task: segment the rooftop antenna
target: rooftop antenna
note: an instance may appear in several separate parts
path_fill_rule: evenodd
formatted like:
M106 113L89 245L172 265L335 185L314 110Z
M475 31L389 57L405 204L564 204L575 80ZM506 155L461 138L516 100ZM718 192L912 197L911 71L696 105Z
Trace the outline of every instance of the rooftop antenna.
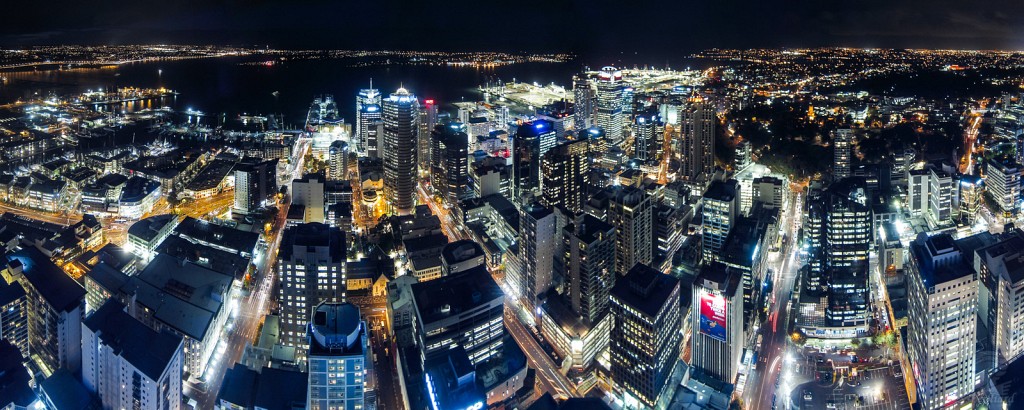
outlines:
M369 87L372 91L373 88L372 83L372 76L369 80Z

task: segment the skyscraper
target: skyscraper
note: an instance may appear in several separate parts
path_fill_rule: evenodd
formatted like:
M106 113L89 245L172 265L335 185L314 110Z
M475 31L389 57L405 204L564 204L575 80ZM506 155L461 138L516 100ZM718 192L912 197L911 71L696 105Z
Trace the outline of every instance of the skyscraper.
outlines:
M1021 177L1022 165L1014 163L995 160L991 160L986 163L986 174L985 185L996 205L992 212L997 216L1009 219L1017 216L1021 194Z
M608 138L613 142L620 142L623 137L623 88L621 71L610 65L602 68L598 76L597 83L595 124L604 129Z
M329 149L327 179L335 181L344 180L348 179L348 163L349 145L343 141L339 140L333 142Z
M834 159L833 178L838 181L851 175L851 170L853 135L853 129L839 129L835 131L833 143Z
M524 201L524 197L529 195L534 196L539 195L541 191L541 170L542 156L556 144L556 135L551 123L545 120L535 120L537 121L522 123L517 129L512 146L513 189L515 202Z
M303 222L308 223L324 223L326 215L325 212L325 183L323 174L306 174L300 179L293 180L291 192L292 198L291 202L292 206L302 205L304 211Z
M520 214L520 234L519 241L520 259L523 265L522 280L520 293L531 309L537 306L537 298L551 287L552 283L555 242L556 218L552 209L544 206L538 202L532 202L522 206Z
M324 302L318 304L309 314L308 340L309 350L307 409L325 410L329 409L348 410L357 410L367 408L366 403L376 399L371 393L373 389L373 363L367 337L366 323L361 320L359 308L349 303L330 303Z
M574 213L582 212L583 206L586 199L586 193L589 183L589 142L584 139L560 144L543 155L541 167L543 192L542 201L548 206L553 207L562 206Z
M82 323L82 383L92 392L98 395L104 408L152 410L180 409L182 401L182 387L184 347L183 338L170 332L156 332L123 311L125 307L115 300L109 300Z
M656 113L650 113L648 114L640 114L635 118L634 131L634 152L633 157L641 161L659 161L663 152L663 145L665 130L665 125Z
M702 259L706 262L714 261L720 254L731 229L739 215L739 188L736 180L724 181L713 181L702 197L703 205L703 228L701 237L702 241Z
M465 131L465 125L457 122L436 125L430 133L429 167L431 176L431 183L435 190L439 191L446 202L452 206L457 206L461 200L468 199L472 194L472 189L469 184L468 163L468 137Z
M677 363L682 336L680 332L682 317L680 302L680 284L678 279L660 272L643 264L637 264L624 277L619 278L611 292L611 311L614 321L609 348L611 361L610 371L614 384L624 392L625 408L636 408L638 404L653 408L659 400L666 397L667 381Z
M573 76L574 110L574 128L580 131L584 130L594 125L593 120L595 108L594 102L595 94L592 83L588 75L584 72Z
M808 195L808 213L805 229L809 244L809 267L803 286L809 301L813 299L816 306L802 306L798 325L808 332L834 338L862 337L868 328L868 256L873 237L873 223L866 182L862 177L851 177L835 182L824 191L812 190Z
M694 281L691 314L691 366L702 371L707 375L726 383L733 383L740 365L740 356L743 346L743 294L741 286L742 273L721 263L715 262L701 268L700 272Z
M650 264L653 256L653 206L649 194L635 187L618 185L605 188L592 196L586 206L586 212L602 219L616 228L615 272L622 276L638 263Z
M384 139L385 143L384 156L384 189L385 197L393 210L402 215L411 213L416 203L418 124L418 99L404 88L400 88L383 102Z
M32 246L6 256L4 278L12 282L16 281L24 288L27 297L29 352L51 371L66 369L73 374L77 374L81 366L81 323L85 308L85 289L41 252Z
M370 88L360 90L356 98L356 119L355 124L356 136L353 140L359 142L355 150L362 156L369 156L369 151L376 148L376 144L369 140L368 132L375 122L381 118L381 95L379 90L372 88L372 79L370 83Z
M589 214L578 214L573 222L565 227L562 232L563 247L563 264L566 268L565 279L568 284L568 294L571 307L577 314L591 323L595 323L607 310L610 291L615 282L615 274L614 270L616 234L614 227Z
M277 178L276 174L278 159L262 160L250 156L241 160L234 170L235 186L233 212L243 215L252 214L263 206L263 202L278 192Z
M415 330L422 363L441 357L456 346L464 348L473 366L501 353L505 331L503 326L504 294L487 270L481 266L453 275L411 285L415 310Z
M374 119L367 119L363 126L365 129L363 140L363 148L365 151L365 156L372 159L379 159L384 157L384 124L383 120L379 118Z
M700 97L690 98L687 107L680 113L681 159L680 177L685 181L697 181L709 179L714 170L714 157L715 125L717 121L714 108Z
M288 228L284 231L278 255L280 282L278 301L281 307L281 323L280 338L283 345L297 348L299 357L304 356L307 346L306 324L315 306L324 301L333 302L341 302L345 300L346 283L345 266L345 255L346 249L343 231L320 223L309 223Z
M438 123L438 111L434 99L425 99L420 107L418 123L419 123L417 155L419 165L419 169L426 173L430 173L430 154L433 142L432 132ZM468 146L468 137L465 144Z
M26 293L23 287L17 282L8 283L0 277L0 339L6 340L19 350L23 357L29 357L28 312L28 302Z
M973 256L965 254L951 235L945 233L929 237L922 233L911 245L908 280L908 332L907 349L918 387L919 401L924 409L937 409L942 408L972 393L975 387L976 318L979 287L977 277L969 261Z
M960 202L955 206L958 212L958 221L969 226L973 226L979 215L984 199L984 184L982 179L974 175L961 175L957 188L959 191L957 196Z

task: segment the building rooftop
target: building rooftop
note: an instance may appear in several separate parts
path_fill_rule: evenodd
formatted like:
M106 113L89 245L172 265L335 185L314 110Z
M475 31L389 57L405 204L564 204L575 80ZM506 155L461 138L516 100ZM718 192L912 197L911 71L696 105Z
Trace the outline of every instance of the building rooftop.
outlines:
M346 247L344 233L339 229L320 223L314 222L312 223L300 224L289 228L284 231L278 256L278 260L291 260L296 249L302 249L306 247L329 247L332 262L340 262L344 260Z
M694 281L694 286L705 286L710 285L715 289L721 290L725 295L730 296L734 295L740 288L740 283L742 275L739 271L722 263L717 262L703 266Z
M65 369L61 369L40 383L40 388L44 397L54 408L62 410L88 410L99 408L96 399L77 378Z
M238 253L251 254L259 239L259 234L254 232L240 230L235 228L189 217L186 217L173 231L183 238L199 242L203 242Z
M473 259L480 256L484 256L483 248L479 244L472 240L465 239L452 242L444 246L441 255L444 260L449 264L453 264Z
M103 344L110 347L115 353L126 360L152 380L159 380L162 373L174 357L182 343L181 337L168 332L156 332L124 312L124 306L114 300L109 300L83 322L84 325L98 335Z
M920 277L926 288L961 278L975 273L972 267L967 261L958 244L949 233L944 233L928 237L923 233L910 245L911 257L916 259Z
M322 302L314 311L309 323L310 339L309 356L344 356L361 355L363 351L363 346L362 342L365 335L365 326L361 320L359 308L351 303L330 303Z
M736 197L738 193L738 186L736 180L722 181L716 180L712 182L703 195L703 198L726 202L733 201Z
M475 370L470 361L465 350L460 346L445 352L443 356L428 361L424 367L428 384L427 388L428 398L434 408L445 409L468 409L477 406L483 407L486 402L486 397L480 390L476 382Z
M244 275L250 262L250 258L241 256L241 255L198 243L194 243L171 234L156 248L156 252L188 261L226 275L241 279Z
M500 303L504 301L504 294L485 267L479 266L456 275L448 276L425 282L413 284L411 288L421 320L425 323L431 323L453 315L457 315L496 300Z
M253 403L254 407L269 410L292 410L298 408L304 408L307 401L308 385L308 373L276 368L263 368L258 377L256 393Z
M16 281L9 284L4 280L0 280L0 307L5 306L13 301L23 298L26 294L24 288Z
M160 231L168 224L177 223L177 216L173 214L163 214L149 217L138 221L131 225L128 230L128 234L139 238L146 242L150 242L158 236Z
M33 404L39 398L30 386L30 376L28 370L22 363L23 358L19 349L8 341L0 338L0 407L5 408L12 404L16 406L27 407Z
M34 248L25 248L7 256L7 268L21 268L25 277L47 302L56 310L68 312L80 306L86 293L85 289L76 281L68 275L41 252Z
M254 393L257 389L257 380L260 374L240 363L236 363L233 367L227 370L217 397L218 402L223 401L248 409L252 407L254 400ZM307 393L305 388L302 393ZM285 389L275 389L281 391Z
M130 278L132 288L136 291L136 301L153 311L154 317L192 338L198 340L202 340L214 318L223 306L232 281L231 277L183 260L161 254L156 256L142 272Z
M678 287L679 280L654 269L646 265L638 263L629 270L626 275L618 279L611 291L611 295L625 304L629 305L650 317L655 317L668 300L674 289Z

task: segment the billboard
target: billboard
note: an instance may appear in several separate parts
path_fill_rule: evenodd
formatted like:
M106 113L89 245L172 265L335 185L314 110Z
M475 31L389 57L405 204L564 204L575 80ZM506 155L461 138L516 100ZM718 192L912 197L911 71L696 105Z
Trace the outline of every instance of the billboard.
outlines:
M699 317L699 331L704 334L724 342L726 341L727 310L725 298L721 295L708 292L703 292L700 298Z

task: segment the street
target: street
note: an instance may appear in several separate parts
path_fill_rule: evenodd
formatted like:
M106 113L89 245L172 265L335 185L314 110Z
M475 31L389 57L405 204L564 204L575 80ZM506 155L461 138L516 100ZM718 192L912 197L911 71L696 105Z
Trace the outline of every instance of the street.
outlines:
M773 405L773 398L781 384L777 384L786 354L789 349L789 304L799 267L798 250L796 237L801 224L801 193L791 193L789 206L785 211L785 219L786 233L790 239L781 250L782 264L777 268L773 297L766 321L760 328L763 340L758 360L747 379L747 387L744 392L745 401L750 409L771 409Z
M257 331L268 309L268 304L273 299L274 279L274 267L282 237L282 233L288 210L288 203L279 207L276 225L278 229L273 230L267 241L268 245L259 260L252 261L257 265L254 285L249 295L241 298L234 312L234 321L229 323L203 377L205 383L194 383L190 381L185 383L185 395L197 401L197 409L213 409L226 371L240 360L245 348L253 343L257 336ZM308 140L300 140L295 151L297 155L297 165L292 172L293 179L301 177L302 168L301 163L305 152L309 147Z

